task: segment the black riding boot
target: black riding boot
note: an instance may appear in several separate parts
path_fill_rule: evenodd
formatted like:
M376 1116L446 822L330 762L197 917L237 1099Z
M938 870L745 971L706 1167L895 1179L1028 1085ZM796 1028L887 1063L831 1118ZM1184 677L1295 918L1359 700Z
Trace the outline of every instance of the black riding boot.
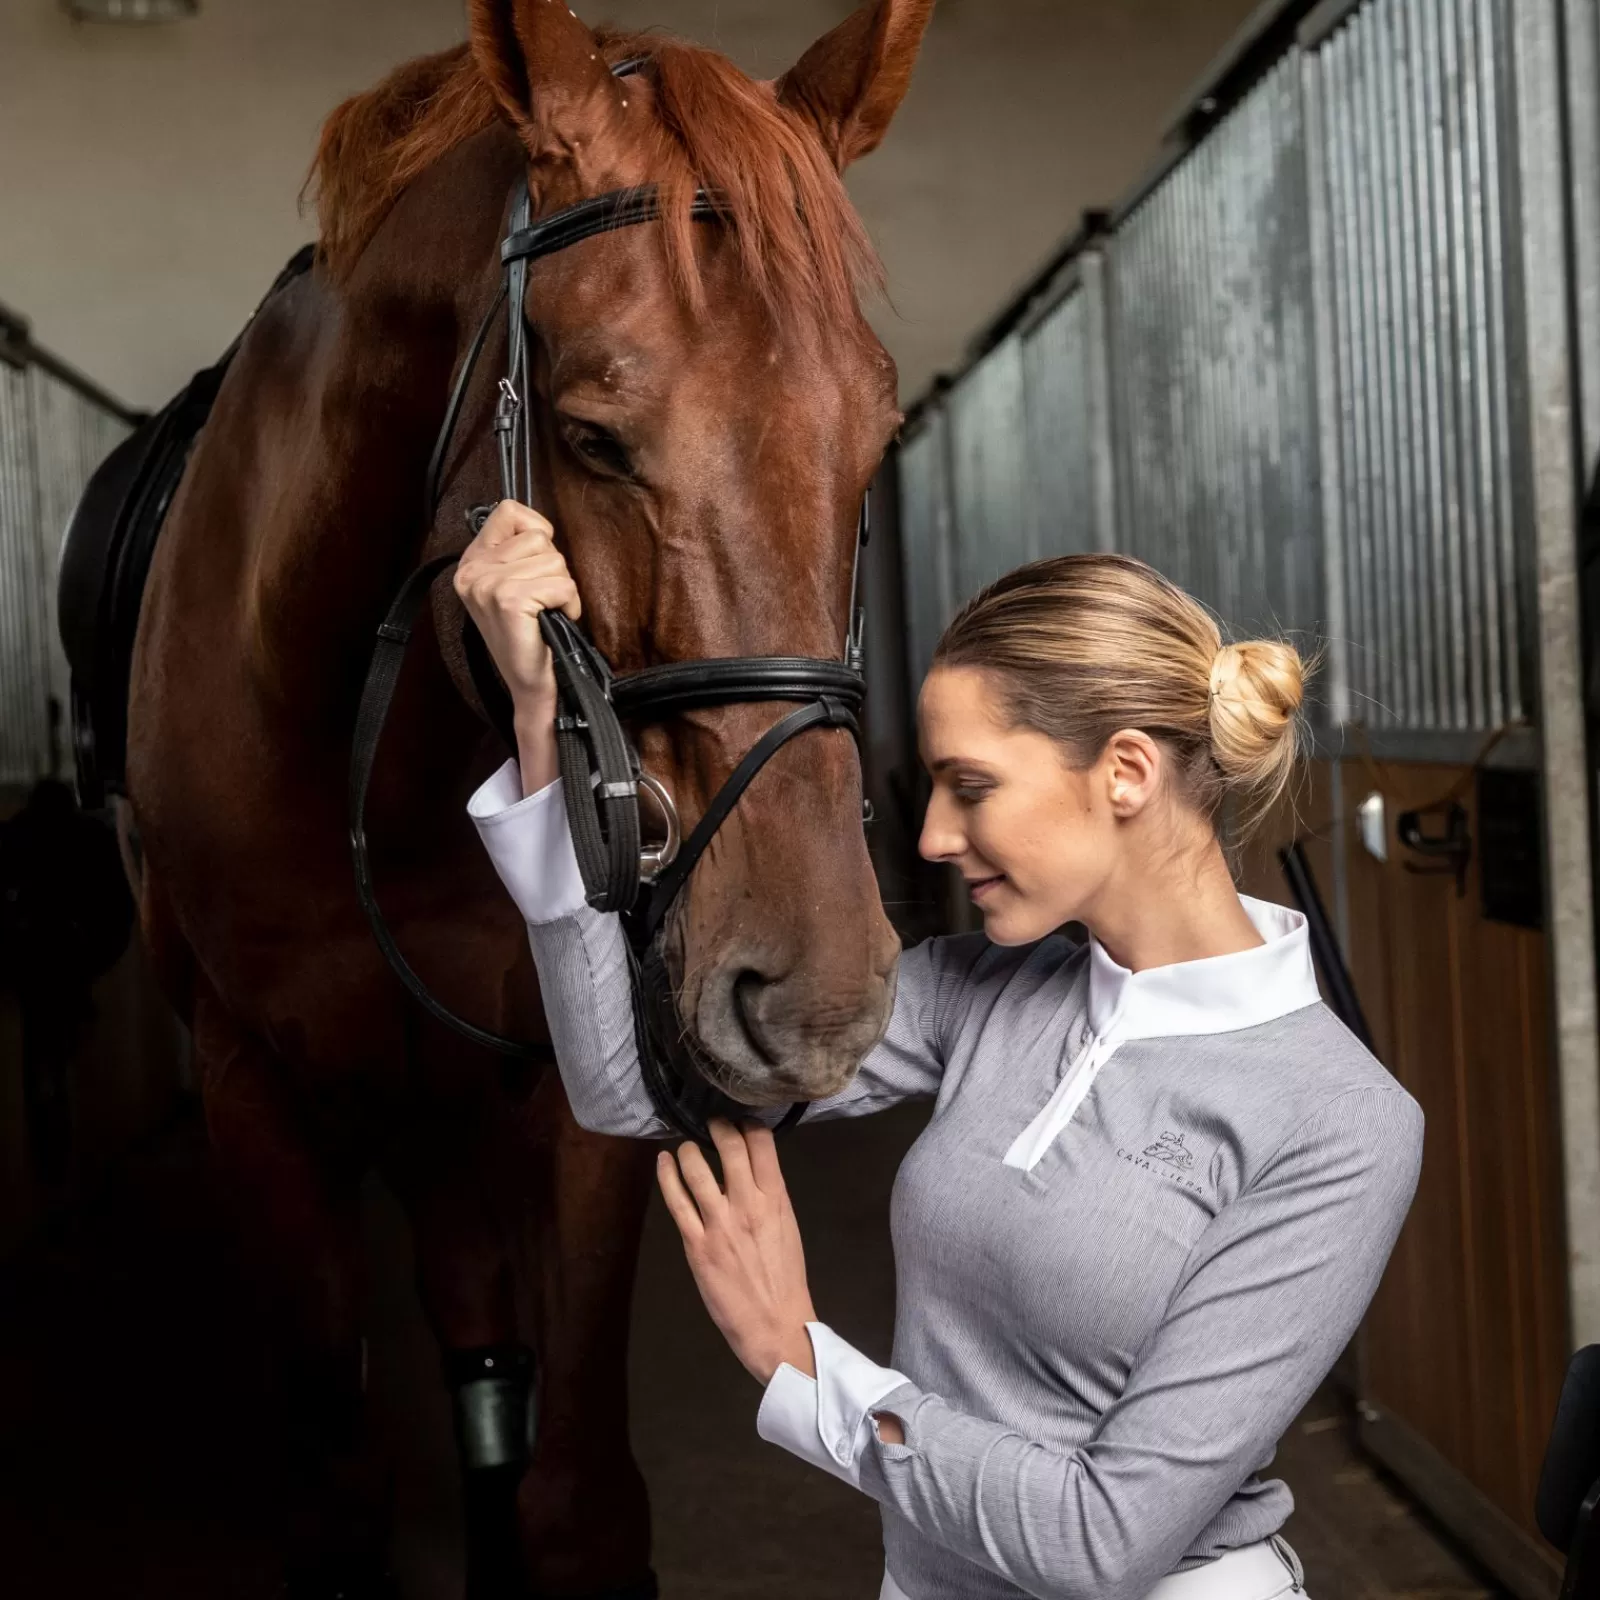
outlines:
M447 1353L445 1360L446 1379L453 1393L458 1457L462 1471L466 1572L466 1600L526 1600L529 1592L516 1515L516 1492L529 1461L533 1428L531 1398L534 1369L533 1352L518 1344Z

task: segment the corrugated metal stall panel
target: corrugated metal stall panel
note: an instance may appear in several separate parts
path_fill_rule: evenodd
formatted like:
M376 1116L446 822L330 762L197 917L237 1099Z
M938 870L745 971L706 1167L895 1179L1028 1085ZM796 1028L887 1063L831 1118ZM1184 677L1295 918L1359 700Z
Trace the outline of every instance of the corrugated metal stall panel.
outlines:
M38 484L34 448L33 392L29 373L0 362L0 784L26 784L40 775L47 765L48 743L44 626L38 603L45 585L38 531Z
M1345 717L1396 730L1488 730L1528 713L1528 595L1516 559L1526 469L1511 412L1524 381L1511 352L1507 248L1512 146L1511 45L1503 0L1373 0L1319 47L1309 65L1325 203L1331 358L1337 417L1336 495L1342 524L1330 570L1340 586L1339 684Z
M1591 477L1600 458L1600 4L1595 0L1563 0L1567 55L1567 98L1570 145L1571 221L1574 244L1573 290L1577 308L1578 369L1576 391L1579 402L1583 469Z
M1113 537L1110 474L1111 435L1107 403L1103 290L1098 256L1079 265L1079 281L1021 336L1029 459L1030 552L1036 557L1110 549Z
M996 347L953 388L947 400L951 431L950 456L956 542L956 600L958 605L995 577L1035 557L1028 477L1027 431L1021 342L1014 334Z
M935 646L954 609L953 536L949 474L948 422L943 409L934 405L925 412L916 431L904 441L898 452L899 504L904 581L909 680L913 698L931 662Z
M65 776L71 761L67 725L68 678L55 627L55 589L61 541L68 518L93 468L128 431L126 424L40 367L19 368L0 362L0 785L25 785L52 773ZM51 699L61 707L61 720L52 731Z
M35 443L38 491L37 535L40 545L40 568L46 584L37 602L45 649L47 690L61 706L65 717L69 696L68 670L55 625L55 592L62 542L69 519L93 469L130 432L130 426L40 367L31 370L36 431ZM62 768L71 768L66 726L63 721L58 757Z
M1211 605L1234 630L1316 630L1323 616L1315 419L1314 348L1303 114L1298 60L1281 61L1124 222L1110 247L1109 298L1112 380L1119 444L1118 545L1149 562Z

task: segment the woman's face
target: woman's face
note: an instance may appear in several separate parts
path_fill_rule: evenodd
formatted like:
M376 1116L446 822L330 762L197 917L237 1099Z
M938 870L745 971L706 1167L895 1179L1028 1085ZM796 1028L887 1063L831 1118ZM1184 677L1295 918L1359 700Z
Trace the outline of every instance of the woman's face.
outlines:
M936 667L926 680L919 702L919 735L923 760L934 784L919 847L925 859L950 863L961 872L983 917L987 936L1000 945L1019 945L1043 938L1066 922L1085 919L1113 873L1121 844L1118 817L1126 812L1130 787L1141 788L1140 775L1119 773L1120 756L1110 747L1091 768L1072 771L1063 746L1037 731L1009 727L988 675L970 667Z

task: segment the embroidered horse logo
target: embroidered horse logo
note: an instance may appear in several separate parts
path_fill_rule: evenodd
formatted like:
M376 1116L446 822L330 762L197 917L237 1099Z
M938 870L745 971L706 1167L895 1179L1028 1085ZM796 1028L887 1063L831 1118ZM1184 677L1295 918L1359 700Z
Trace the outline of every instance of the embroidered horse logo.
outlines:
M1178 1169L1187 1171L1193 1168L1196 1156L1185 1147L1183 1135L1164 1131L1159 1141L1147 1147L1143 1152L1146 1157L1160 1160Z

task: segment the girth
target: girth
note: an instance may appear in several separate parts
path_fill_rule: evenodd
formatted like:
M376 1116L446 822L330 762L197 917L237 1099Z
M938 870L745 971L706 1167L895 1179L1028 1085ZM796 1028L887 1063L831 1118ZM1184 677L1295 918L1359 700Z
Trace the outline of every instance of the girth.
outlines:
M864 505L853 567L846 639L842 658L756 657L665 663L620 678L584 632L558 611L542 613L539 625L553 657L558 694L557 738L567 813L588 902L596 911L621 913L632 958L636 1035L643 1076L659 1116L680 1134L705 1142L709 1117L746 1113L706 1080L715 1065L697 1056L678 1020L658 940L667 916L706 849L753 779L783 746L813 728L847 729L859 743L865 690L861 613L857 605L860 553L871 531ZM520 183L501 257L505 275L499 293L467 350L429 463L425 527L434 525L441 497L443 470L471 379L502 308L507 309L507 367L495 414L502 496L527 502L532 489L526 281L529 264L593 236L658 220L661 200L653 185L597 196L535 222L525 180ZM431 993L405 960L377 904L364 825L365 801L381 732L415 620L435 581L458 562L460 556L439 556L420 567L404 584L380 627L357 717L350 776L351 840L359 897L380 947L409 992L430 1015L479 1045L509 1056L549 1060L549 1047L505 1038L460 1018ZM670 793L646 774L624 724L661 723L688 710L764 701L795 703L742 758L685 841ZM485 714L515 753L510 699L470 617L462 632L466 656ZM650 794L667 832L663 844L642 844L640 789ZM715 221L721 214L714 198L702 191L692 202L695 221ZM475 535L492 508L480 506L468 514ZM797 1105L779 1127L798 1121L806 1106ZM630 61L615 69L620 76L640 65Z

